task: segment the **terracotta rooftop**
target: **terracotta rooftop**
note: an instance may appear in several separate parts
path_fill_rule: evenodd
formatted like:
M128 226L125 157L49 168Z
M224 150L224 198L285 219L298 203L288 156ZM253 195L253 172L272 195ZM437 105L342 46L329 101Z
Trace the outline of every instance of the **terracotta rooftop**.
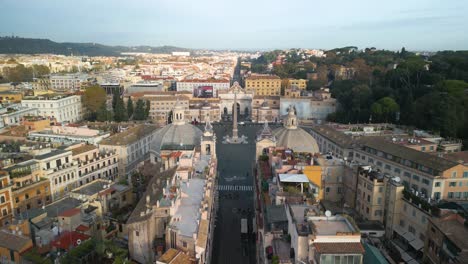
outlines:
M194 263L190 258L188 255L181 251L176 249L170 248L158 259L158 263L159 262L170 264L192 264Z
M357 254L362 254L366 251L365 250L362 244L357 242L355 243L313 243L318 253L325 254L348 254L352 253Z
M70 245L73 244L73 248L74 247L78 246L78 240L82 241L81 242L81 243L90 238L90 236L73 231L74 232L64 231L56 240L52 241L51 245L54 247L59 248L66 250L70 250Z
M74 208L63 212L58 215L60 217L70 217L80 213L82 211L78 208Z
M0 233L0 248L4 248L16 251L18 252L22 252L26 250L28 248L24 248L30 243L31 239L25 236L21 236L17 234L13 234L5 230L1 230ZM32 247L32 242L31 245Z

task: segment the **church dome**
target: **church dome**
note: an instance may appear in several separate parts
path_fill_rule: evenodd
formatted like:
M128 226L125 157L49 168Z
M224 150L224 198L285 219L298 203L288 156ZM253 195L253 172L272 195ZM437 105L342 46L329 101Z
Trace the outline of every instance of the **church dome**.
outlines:
M301 128L297 126L297 120L294 109L291 106L288 111L288 115L283 127L278 128L273 131L273 135L275 136L276 140L276 146L281 147L285 147L290 148L296 152L320 153L319 148L317 143L315 139L307 132Z
M183 124L176 124L172 123L165 126L156 131L154 140L152 146L152 150L159 153L163 150L181 150L192 149L196 146L200 145L202 135L203 135L202 131L197 127L193 125L185 123Z
M193 125L186 123L184 115L185 115L185 109L179 101L177 100L176 104L173 110L173 122L160 129L156 131L154 139L151 148L151 150L157 153L161 153L162 150L187 150L192 149L200 144L203 133L199 128Z

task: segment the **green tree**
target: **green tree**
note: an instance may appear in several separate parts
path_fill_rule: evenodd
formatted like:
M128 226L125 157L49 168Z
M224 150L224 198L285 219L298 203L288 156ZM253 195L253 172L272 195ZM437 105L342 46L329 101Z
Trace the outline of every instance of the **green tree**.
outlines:
M379 121L384 121L386 122L395 120L396 113L399 111L399 106L392 97L383 97L376 102L372 104L371 109L374 120Z
M98 111L100 107L104 104L105 104L107 96L105 90L101 87L98 85L94 85L86 88L83 97L83 105L86 109L86 113L85 118L88 120L95 120Z
M112 108L115 112L116 105L119 100L120 100L120 96L119 93L115 92L113 93L112 102Z
M102 122L107 121L111 121L112 119L112 112L108 110L107 109L105 102L104 104L102 104L98 111L96 116L98 121Z
M122 98L120 96L117 100L114 111L114 120L117 122L127 121L128 120L128 116L127 111L125 108L125 106Z
M127 114L129 119L131 119L134 111L133 101L132 101L131 97L129 97L127 103Z
M145 120L145 116L146 116L145 112L145 108L144 101L140 99L138 99L136 103L136 105L134 115L134 120Z
M150 111L151 105L149 100L146 100L145 105L145 119L148 119Z

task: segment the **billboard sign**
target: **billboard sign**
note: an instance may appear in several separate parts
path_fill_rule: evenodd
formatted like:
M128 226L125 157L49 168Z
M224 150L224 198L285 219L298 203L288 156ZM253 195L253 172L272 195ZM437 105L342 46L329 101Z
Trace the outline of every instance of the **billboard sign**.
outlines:
M212 98L213 96L213 86L197 86L199 87L195 87L193 91L193 96L199 98Z

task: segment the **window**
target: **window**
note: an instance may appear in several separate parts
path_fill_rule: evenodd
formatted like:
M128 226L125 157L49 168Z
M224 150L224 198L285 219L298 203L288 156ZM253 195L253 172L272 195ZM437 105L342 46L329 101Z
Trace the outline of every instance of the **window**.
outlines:
M1 204L5 203L6 200L4 196L1 196L0 198L0 202Z
M383 191L383 187L379 187L379 190L378 188L379 193L382 193Z
M420 177L417 175L413 175L413 179L417 181L420 181Z
M463 174L463 178L468 178L468 171L464 171Z
M2 215L5 216L9 213L8 212L7 209L3 209L2 211Z
M435 187L440 187L441 186L441 182L435 182Z
M449 187L456 187L457 183L455 182L449 182Z
M187 242L183 241L183 247L187 248L185 247L187 247Z
M337 193L340 194L342 193L342 188L340 187L337 188Z
M29 199L29 194L25 194L25 199Z
M454 193L452 192L448 192L448 198L453 198L454 197Z
M395 173L400 174L401 171L399 170L401 169L395 168L394 171Z
M382 200L382 198L380 197L378 197L377 202L377 204L381 204Z
M424 178L422 180L423 185L424 184L429 185L429 180L428 180Z
M385 167L385 169L390 170L391 170L391 169L390 165L386 164Z
M455 198L460 198L461 196L461 192L455 192L454 195Z
M440 199L440 192L435 192L434 195L435 200L436 199Z
M409 178L410 177L411 177L410 173L406 172L404 172L404 176Z
M456 178L457 176L457 172L455 171L453 172L452 173L452 178Z
M408 231L412 233L414 235L416 231L414 227L410 225L408 227Z
M367 195L367 201L370 202L370 195Z
M425 216L423 216L425 215L421 216L421 223L425 224L426 222L427 221Z
M399 224L401 227L405 227L405 221L401 219Z
M463 182L460 181L458 184L459 187L462 187L463 186Z
M138 236L139 236L139 231L135 231L135 235Z
M417 210L413 209L412 214L413 217L417 216L416 215L416 211Z
M325 191L326 189L326 193L329 193L330 191L330 187L326 187Z

